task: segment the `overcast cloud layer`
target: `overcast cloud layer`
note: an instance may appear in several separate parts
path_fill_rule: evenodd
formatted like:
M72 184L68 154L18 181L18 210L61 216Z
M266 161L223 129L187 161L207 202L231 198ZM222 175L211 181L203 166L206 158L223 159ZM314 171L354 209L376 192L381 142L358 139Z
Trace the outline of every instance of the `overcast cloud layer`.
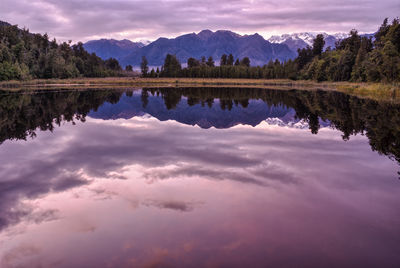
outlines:
M344 0L331 1L319 0L287 0L273 1L251 0L193 0L175 0L171 1L163 0L118 0L114 1L94 0L1 0L0 11L0 20L27 27L33 32L47 33L52 37L62 40L84 41L92 39L103 38L129 39L134 40L146 39L153 40L159 37L174 37L184 33L197 32L206 29L216 30L221 29L227 29L244 34L257 32L268 38L271 34L277 34L306 31L347 32L353 28L357 29L361 32L374 32L382 22L385 17L394 18L400 14L400 2L396 0L383 0L379 1L361 0L348 1Z

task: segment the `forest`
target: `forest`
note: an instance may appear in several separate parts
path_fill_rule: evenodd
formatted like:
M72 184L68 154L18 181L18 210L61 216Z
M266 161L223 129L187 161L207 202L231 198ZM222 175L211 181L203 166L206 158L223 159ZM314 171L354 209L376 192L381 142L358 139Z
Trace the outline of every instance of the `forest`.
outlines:
M16 26L0 21L0 81L7 80L21 80L36 79L59 78L92 77L96 77L117 76L121 68L117 60L111 58L104 61L93 53L89 53L83 48L83 44L80 42L74 45L68 42L57 43L56 39L50 40L47 34L42 35L30 33L28 29L20 29Z
M268 62L263 66L252 66L248 57L240 59L234 59L233 55L222 55L217 65L213 58L204 56L200 59L189 58L184 69L175 55L167 54L163 66L159 68L149 70L147 59L142 56L141 73L144 77L231 78L270 79L281 79L327 81L378 82L390 83L400 81L400 22L397 17L390 23L386 18L372 39L358 34L356 30L350 31L349 37L338 42L334 48L329 47L324 50L325 42L323 35L317 35L312 45L298 50L298 56L293 60L282 62L277 60ZM73 45L69 42L57 43L56 39L50 40L47 34L42 35L30 33L28 29L20 29L16 26L0 21L0 81L59 78L123 76L122 68L117 60L112 58L104 60L94 54L87 53L81 42ZM128 65L125 72L132 72L132 66Z
M399 19L395 18L390 25L387 18L372 38L359 35L356 30L350 31L349 37L336 43L334 48L329 47L324 50L325 41L323 35L319 35L313 40L313 45L299 50L297 58L285 62L271 61L263 66L251 67L249 58L234 59L233 55L222 55L218 67L212 57L197 59L189 58L185 68L181 68L181 64L174 55L168 54L161 69L153 69L149 72L146 59L142 58L142 77L180 77L203 78L225 78L280 79L305 80L330 81L377 82L384 82L388 83L400 81L400 28Z

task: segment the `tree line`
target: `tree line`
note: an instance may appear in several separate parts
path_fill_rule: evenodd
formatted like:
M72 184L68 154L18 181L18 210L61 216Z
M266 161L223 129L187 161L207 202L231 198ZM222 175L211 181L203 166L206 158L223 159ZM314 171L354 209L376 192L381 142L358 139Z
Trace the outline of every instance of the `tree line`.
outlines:
M153 69L149 72L146 58L142 57L141 71L143 77L178 77L201 78L231 78L272 79L310 80L325 81L383 82L391 82L400 81L400 25L398 17L389 24L387 17L373 37L360 36L356 30L350 31L349 37L337 42L334 48L329 47L324 50L325 42L323 35L319 34L313 41L313 45L302 49L298 49L298 55L295 59L284 62L277 60L269 62L263 66L250 66L250 61L248 57L235 60L232 54L228 55L222 55L219 62L219 66L216 66L214 59L203 57L201 59L189 58L186 67L182 68L181 64L175 55L168 54L161 69Z
M42 35L30 33L28 29L20 29L16 26L10 25L6 23L0 23L0 81L5 80L23 80L35 78L64 78L87 77L95 77L116 76L122 68L116 59L111 58L107 60L103 60L93 53L91 54L86 51L81 42L71 46L71 41L67 42L57 43L56 39L50 40L47 34Z

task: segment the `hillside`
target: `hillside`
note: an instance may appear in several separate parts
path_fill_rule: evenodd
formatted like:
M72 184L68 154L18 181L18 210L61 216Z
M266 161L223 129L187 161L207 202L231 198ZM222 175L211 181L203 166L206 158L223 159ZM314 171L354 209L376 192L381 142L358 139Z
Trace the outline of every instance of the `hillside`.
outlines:
M90 53L94 53L104 60L111 58L115 58L119 60L125 57L143 47L144 47L144 44L139 42L133 42L126 39L122 40L106 39L101 39L99 40L92 40L84 43L84 48Z
M86 52L81 43L71 46L68 42L59 43L54 39L49 38L47 34L30 33L28 29L21 29L6 22L0 21L0 81L7 80L19 80L57 78L96 77L115 76L120 69L118 62L114 60L110 60L104 61L94 54Z

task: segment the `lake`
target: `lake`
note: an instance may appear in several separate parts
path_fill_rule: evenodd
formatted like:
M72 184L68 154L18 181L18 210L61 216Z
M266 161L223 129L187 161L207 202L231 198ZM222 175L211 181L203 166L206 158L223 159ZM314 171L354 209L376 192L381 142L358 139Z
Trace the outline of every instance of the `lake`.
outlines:
M388 102L379 102L330 91L281 90L246 88L145 88L141 89L84 89L1 92L0 100L0 267L400 267L400 105Z

